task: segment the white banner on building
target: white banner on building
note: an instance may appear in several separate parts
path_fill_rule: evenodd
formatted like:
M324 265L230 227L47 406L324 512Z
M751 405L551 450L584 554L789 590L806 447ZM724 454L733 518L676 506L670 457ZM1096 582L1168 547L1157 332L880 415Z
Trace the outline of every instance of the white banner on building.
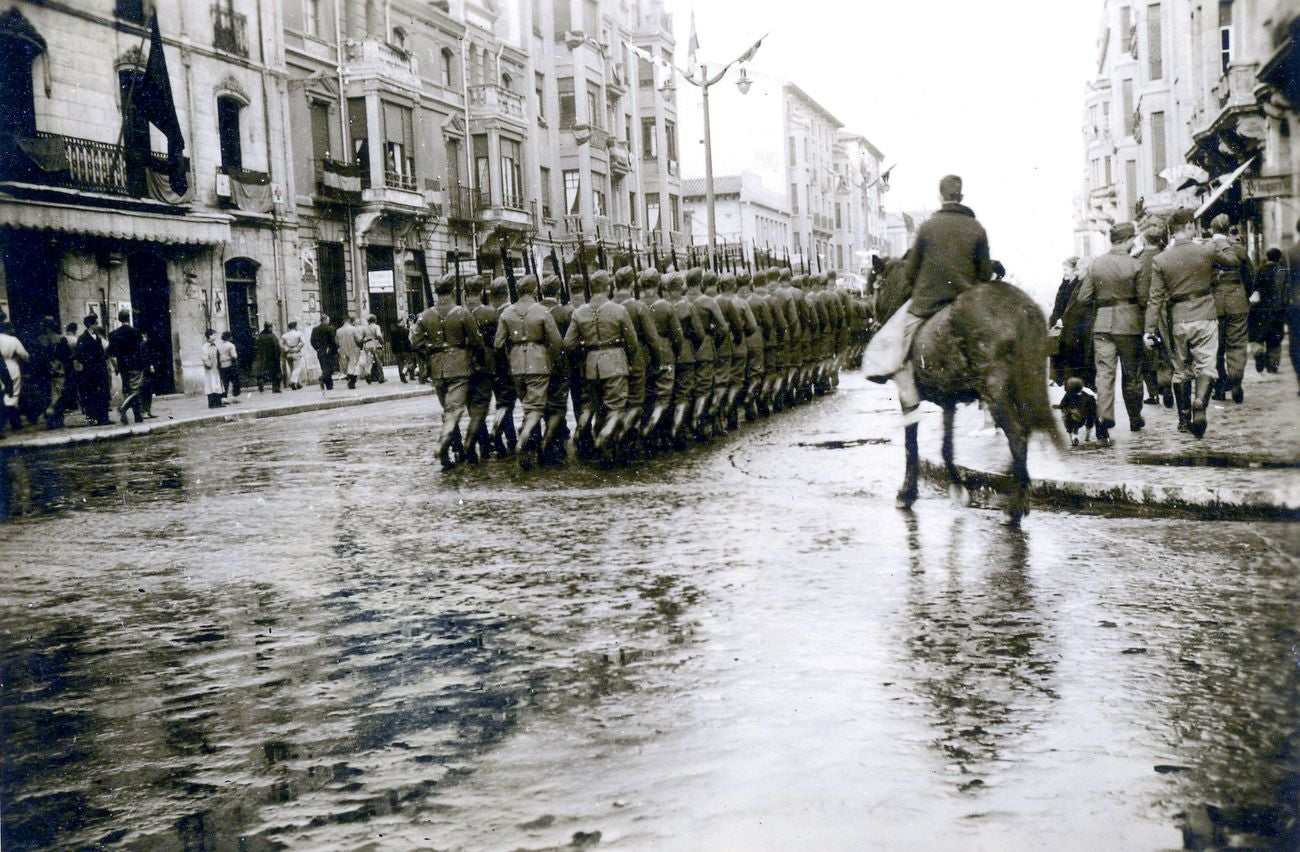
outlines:
M395 293L394 274L392 269L383 269L381 270L370 270L368 276L368 289L370 293Z

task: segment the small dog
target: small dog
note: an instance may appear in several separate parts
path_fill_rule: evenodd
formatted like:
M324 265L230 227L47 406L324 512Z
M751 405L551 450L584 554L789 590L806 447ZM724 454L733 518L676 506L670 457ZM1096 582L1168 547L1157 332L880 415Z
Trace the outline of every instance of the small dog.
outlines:
M1066 380L1064 397L1057 406L1061 411L1063 424L1066 430L1071 435L1072 444L1076 446L1080 443L1078 433L1080 429L1084 429L1084 440L1090 442L1096 422L1097 410L1095 392L1085 386L1084 381L1078 377L1071 377Z

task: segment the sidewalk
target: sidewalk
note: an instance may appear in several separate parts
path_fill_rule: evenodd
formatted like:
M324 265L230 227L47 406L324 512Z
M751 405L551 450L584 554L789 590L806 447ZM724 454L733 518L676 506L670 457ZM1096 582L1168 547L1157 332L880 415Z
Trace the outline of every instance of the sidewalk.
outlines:
M1207 434L1200 440L1176 431L1176 410L1147 404L1142 411L1147 424L1140 433L1130 432L1121 399L1116 400L1117 427L1111 431L1111 443L1085 442L1059 449L1040 436L1030 446L1029 463L1034 503L1061 507L1225 519L1300 519L1300 405L1295 374L1287 359L1278 374L1256 374L1252 358L1247 365L1243 403L1210 401ZM958 410L954 435L955 459L972 491L1005 487L1011 459L1003 435L986 427L984 412L971 405ZM941 452L942 426L939 410L926 404L919 440L923 471L930 478L946 483ZM1053 403L1059 400L1061 388L1050 388Z
M322 391L317 384L305 385L300 391L286 389L277 395L268 388L259 394L255 386L244 389L236 404L227 399L227 405L219 409L208 409L206 396L177 394L155 398L152 407L155 418L123 426L116 422L116 409L109 410L115 421L112 426L84 426L85 418L79 413L69 413L66 418L68 426L57 430L46 430L43 425L28 426L16 434L7 428L0 442L0 450L15 448L47 448L146 435L202 423L231 422L294 414L433 394L432 386L413 381L403 384L398 379L396 366L385 368L386 383L369 384L359 380L356 390L348 390L344 379L336 378L333 391Z

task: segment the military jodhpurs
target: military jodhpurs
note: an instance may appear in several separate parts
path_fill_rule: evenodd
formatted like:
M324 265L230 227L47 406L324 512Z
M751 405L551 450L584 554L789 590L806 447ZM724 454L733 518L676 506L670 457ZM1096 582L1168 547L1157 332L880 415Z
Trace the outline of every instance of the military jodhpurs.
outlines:
M1094 347L1094 359L1097 381L1097 415L1100 420L1115 423L1114 411L1116 376L1117 367L1122 371L1122 398L1129 418L1140 416L1142 408L1141 336L1134 334L1095 333L1093 337Z
M675 365L674 374L673 400L675 404L689 404L693 402L697 387L697 366L694 362L686 363L680 362Z
M1177 385L1199 376L1214 378L1218 323L1214 320L1197 320L1186 322L1177 322L1173 324L1172 332L1173 340L1173 384ZM1191 370L1186 366L1189 356L1192 361Z
M1248 322L1248 314L1229 314L1218 317L1218 339L1216 355L1216 363L1217 375L1222 387L1226 390L1234 387L1242 382L1247 358Z
M526 375L514 375L513 379L517 398L521 401L524 414L536 413L540 415L545 413L547 403L550 380L550 374L530 374Z
M646 376L644 362L638 361L629 365L628 380L628 405L634 407L644 405L646 392Z
M434 382L436 394L444 413L444 423L456 423L467 407L470 384L470 377L437 378Z
M588 401L598 411L603 410L607 415L621 412L626 408L628 401L628 377L624 375L620 375L593 379L585 379L586 391L592 395Z
M493 374L483 371L477 371L468 379L467 398L467 404L470 415L481 418L486 418L491 404L495 379Z
M548 379L547 394L545 413L548 417L566 414L569 404L570 382L570 368L567 360L562 360L559 364L554 367Z

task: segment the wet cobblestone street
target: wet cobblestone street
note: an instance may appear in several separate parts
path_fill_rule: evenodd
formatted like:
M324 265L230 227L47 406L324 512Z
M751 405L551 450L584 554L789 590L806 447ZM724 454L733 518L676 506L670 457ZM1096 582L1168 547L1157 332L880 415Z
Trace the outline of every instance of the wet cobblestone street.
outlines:
M432 457L437 427L429 398L179 431L123 442L6 456L11 518L0 527L0 672L3 682L3 843L6 847L535 849L563 847L703 849L872 848L1179 848L1189 836L1277 847L1294 812L1300 752L1300 563L1296 527L1280 523L1212 523L1034 511L1017 531L995 510L956 506L930 487L911 516L892 507L903 464L896 415L884 391L852 376L837 395L746 428L728 439L621 471L572 464L526 474L504 462L442 475Z

